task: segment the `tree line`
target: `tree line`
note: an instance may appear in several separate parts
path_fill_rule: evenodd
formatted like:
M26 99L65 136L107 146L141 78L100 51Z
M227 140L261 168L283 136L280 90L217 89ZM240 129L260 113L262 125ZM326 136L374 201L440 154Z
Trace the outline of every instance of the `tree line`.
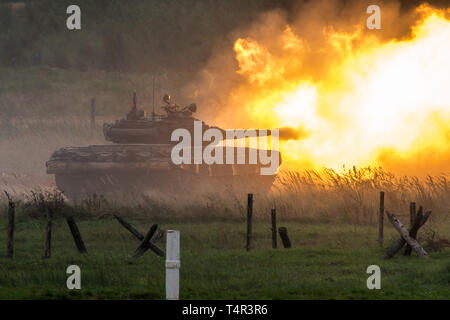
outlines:
M179 70L188 72L197 70L208 58L216 44L231 40L226 37L231 31L249 24L262 12L278 8L288 8L291 1L263 0L185 0L181 1L173 0L160 1L156 0L139 1L125 0L78 0L76 4L81 8L82 30L71 31L66 28L66 8L74 2L70 0L19 0L14 1L1 1L0 6L0 67L18 67L44 64L56 67L82 70L91 69L99 69L109 71L152 72L158 73L162 70Z

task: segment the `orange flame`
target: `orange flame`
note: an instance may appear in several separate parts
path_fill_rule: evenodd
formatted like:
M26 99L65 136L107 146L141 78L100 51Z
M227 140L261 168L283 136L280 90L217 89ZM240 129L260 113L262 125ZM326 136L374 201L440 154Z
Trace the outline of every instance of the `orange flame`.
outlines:
M339 168L343 165L349 166L382 165L394 170L416 174L443 172L450 171L450 27L449 10L439 10L422 4L417 10L422 17L412 26L410 38L382 43L375 35L364 33L361 27L357 27L350 33L338 32L329 26L322 31L327 43L319 51L313 52L307 41L296 35L288 25L276 40L280 43L271 46L250 37L237 39L234 44L235 58L238 64L237 74L247 80L233 89L230 94L231 103L243 105L242 111L236 114L241 119L245 116L250 127L278 128L283 127L301 128L307 133L299 140L289 140L279 144L286 165L298 167L325 167ZM320 72L309 72L311 68L303 61L305 56L313 54L320 58L324 51L328 60L323 63L328 67Z

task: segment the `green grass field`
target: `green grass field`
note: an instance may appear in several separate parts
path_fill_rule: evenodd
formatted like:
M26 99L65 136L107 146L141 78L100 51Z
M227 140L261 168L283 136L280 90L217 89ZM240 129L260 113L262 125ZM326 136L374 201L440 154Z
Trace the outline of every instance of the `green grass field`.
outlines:
M376 238L377 231L375 227L354 225L306 224L295 222L286 222L279 225L287 226L293 245L291 249L271 249L270 225L260 220L254 224L254 249L250 252L245 251L245 222L189 222L173 224L168 222L160 225L163 229L178 229L181 233L181 266L180 299L450 299L450 249L430 253L430 259L420 259L414 253L410 258L399 254L391 260L383 260L383 250L377 247ZM79 220L78 224L88 250L87 254L78 254L65 220L59 219L54 222L52 245L52 258L43 259L45 223L41 220L22 217L16 224L15 259L0 258L0 299L165 299L165 274L164 259L149 252L137 260L130 257L140 242L110 216L106 215L100 218ZM66 268L73 263L81 267L81 290L67 290L66 285ZM366 268L373 264L379 265L381 269L381 290L368 290L366 286ZM153 221L130 219L141 232L145 233ZM386 247L398 237L392 227L387 227ZM0 243L6 243L6 221L1 219ZM165 249L165 237L158 244Z

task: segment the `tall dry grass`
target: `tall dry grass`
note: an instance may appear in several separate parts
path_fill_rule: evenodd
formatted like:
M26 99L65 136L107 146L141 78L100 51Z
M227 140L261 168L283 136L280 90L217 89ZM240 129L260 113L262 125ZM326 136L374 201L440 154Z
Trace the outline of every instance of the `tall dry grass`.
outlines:
M319 171L309 170L302 172L285 171L279 173L275 187L274 196L278 201L280 209L291 216L305 219L340 220L364 224L375 224L378 218L380 190L385 192L385 208L401 215L407 215L410 201L434 211L434 216L448 217L450 213L450 174L443 174L439 176L427 176L424 180L414 176L398 176L383 169L370 167L362 168L354 168L339 172L325 168Z
M380 189L385 192L385 208L397 214L405 224L409 221L408 213L409 203L413 201L433 212L428 226L446 225L445 229L450 231L450 192L448 182L448 176L432 177L422 180L412 177L397 177L385 172L381 169L362 168L350 170L354 172L337 173L331 170L296 172L291 171L281 172L271 192L267 194L255 193L254 200L254 216L256 220L270 221L270 210L276 207L279 221L298 221L308 223L348 223L358 225L377 225ZM141 193L117 194L113 196L93 195L82 200L73 201L67 200L71 212L84 217L100 218L108 215L117 214L161 222L230 221L245 221L246 211L247 191L237 190L231 187L219 192L210 188L194 194L186 193L182 194L151 191ZM15 197L26 203L32 194L38 192L44 193L51 198L52 189L49 185L14 193ZM3 198L3 205L6 209L6 202Z

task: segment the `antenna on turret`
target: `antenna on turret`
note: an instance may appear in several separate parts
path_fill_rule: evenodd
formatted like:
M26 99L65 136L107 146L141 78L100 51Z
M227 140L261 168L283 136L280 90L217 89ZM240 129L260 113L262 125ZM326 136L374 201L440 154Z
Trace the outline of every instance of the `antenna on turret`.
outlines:
M133 108L136 109L137 109L137 99L136 90L134 90L133 95Z

